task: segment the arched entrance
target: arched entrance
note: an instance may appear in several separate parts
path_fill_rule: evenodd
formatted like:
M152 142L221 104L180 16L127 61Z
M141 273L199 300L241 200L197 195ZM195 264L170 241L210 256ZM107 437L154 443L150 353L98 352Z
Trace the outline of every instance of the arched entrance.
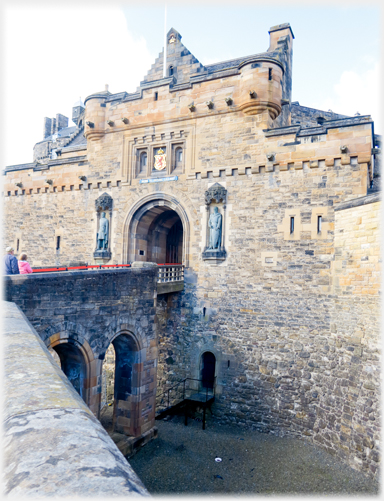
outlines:
M137 341L131 333L119 333L112 341L106 353L105 361L108 365L110 382L114 381L113 398L113 408L105 405L101 415L101 422L107 430L111 425L114 430L129 435L135 436L140 425L140 386L143 372L140 348ZM108 361L107 354L115 353ZM103 377L105 377L105 367L103 363ZM112 399L105 403L112 404ZM114 368L112 362L114 358Z
M215 372L216 368L216 359L213 353L207 351L202 354L201 359L201 365L200 378L202 382L202 387L204 388L213 389L214 385Z
M136 204L129 212L125 225L127 238L124 239L124 254L127 262L140 261L161 263L178 263L187 265L187 261L189 238L189 223L185 210L170 196L158 193L145 198Z
M100 398L98 377L101 373L101 367L102 361L95 358L92 350L89 344L85 339L81 330L67 330L63 322L52 327L53 334L44 341L48 349L68 379L94 414L99 418L100 404Z
M60 365L62 370L75 389L86 403L86 397L85 393L86 387L86 365L83 354L77 346L69 342L61 344L59 344L53 347L60 360Z

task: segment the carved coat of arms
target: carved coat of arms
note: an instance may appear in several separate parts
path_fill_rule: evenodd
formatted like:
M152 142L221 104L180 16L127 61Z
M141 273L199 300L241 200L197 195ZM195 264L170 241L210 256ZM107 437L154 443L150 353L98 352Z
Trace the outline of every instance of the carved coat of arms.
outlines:
M156 170L162 170L166 168L166 155L162 149L159 149L157 155L154 156L155 160L154 167Z

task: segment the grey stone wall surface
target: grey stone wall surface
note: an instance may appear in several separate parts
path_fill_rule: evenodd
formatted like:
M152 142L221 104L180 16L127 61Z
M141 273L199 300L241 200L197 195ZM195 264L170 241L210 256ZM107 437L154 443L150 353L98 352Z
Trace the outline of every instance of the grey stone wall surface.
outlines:
M87 497L91 496L102 497L149 496L148 492L107 433L79 396L55 362L37 333L25 316L14 303L2 302L5 366L4 441L4 492L10 497Z
M22 310L48 348L60 348L61 344L69 343L76 350L84 366L71 382L78 385L78 390L87 404L95 415L99 417L102 388L102 363L109 345L121 335L134 340L136 353L134 384L131 395L126 395L126 399L147 404L150 411L146 415L136 416L141 409L139 405L125 410L118 408L114 410L117 423L123 420L130 427L129 434L137 436L146 431L154 424L154 398L156 389L157 341L155 317L156 284L157 268L133 269L96 270L8 276L4 277L4 290L6 299L17 304ZM152 383L141 388L149 374L153 379ZM124 414L132 414L132 423Z
M288 434L311 439L352 466L373 476L378 474L380 442L380 417L379 401L380 361L378 339L380 312L379 299L370 297L338 297L322 294L308 294L305 298L292 290L290 297L271 292L243 290L231 283L231 292L213 301L204 318L201 313L194 286L187 284L184 291L167 298L159 295L157 311L159 334L158 389L165 388L185 377L199 378L201 354L209 350L216 356L216 398L213 408L214 420L224 424L233 423L282 436Z
M157 270L148 268L144 269L129 269L95 270L8 276L4 277L5 300L14 302L20 307L39 334L43 341L58 332L57 328L66 328L86 340L89 344L96 358L103 359L111 340L122 326L144 339L155 339L154 324L154 302L156 287Z

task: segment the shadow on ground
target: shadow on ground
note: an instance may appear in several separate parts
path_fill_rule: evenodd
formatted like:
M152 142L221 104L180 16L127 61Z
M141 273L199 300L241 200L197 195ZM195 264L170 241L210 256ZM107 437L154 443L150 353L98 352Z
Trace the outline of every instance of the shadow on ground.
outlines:
M175 416L168 421L157 421L159 436L136 453L129 462L151 494L204 494L321 494L378 494L379 488L378 483L349 467L321 449L303 440L264 434L234 426L220 426L210 421L205 431L202 430L201 421L190 420L188 426L184 425L182 416ZM222 458L220 462L215 461L216 457Z

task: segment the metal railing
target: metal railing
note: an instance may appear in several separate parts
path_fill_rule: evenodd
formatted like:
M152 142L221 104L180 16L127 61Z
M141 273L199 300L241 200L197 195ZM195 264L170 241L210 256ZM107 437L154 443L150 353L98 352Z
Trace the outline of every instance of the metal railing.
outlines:
M184 266L181 264L174 264L167 263L163 264L159 264L158 283L180 282L184 281Z
M100 269L111 268L131 267L131 264L114 264L110 265L88 265L68 267L64 266L60 267L38 268L31 270L34 272L33 273L56 272L76 270Z
M186 378L176 383L158 395L156 397L156 413L157 415L172 407L173 407L185 400L194 397L198 401L205 403L215 396L216 376L212 381L212 388L204 387L202 386L203 380L194 378ZM197 395L201 398L196 398Z

